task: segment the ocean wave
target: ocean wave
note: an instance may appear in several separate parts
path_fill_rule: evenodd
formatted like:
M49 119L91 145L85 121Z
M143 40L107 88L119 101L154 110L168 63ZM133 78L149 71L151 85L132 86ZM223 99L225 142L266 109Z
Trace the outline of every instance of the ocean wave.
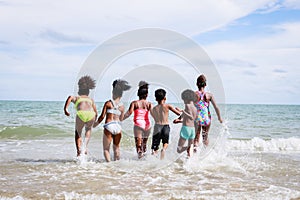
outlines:
M251 139L228 139L227 144L228 150L231 151L243 151L262 152L296 152L300 151L300 138L295 137L285 138L280 138L264 139L257 137L255 137Z
M9 127L2 127L0 130L0 139L21 139L19 140L26 139L31 139L43 136L56 137L62 136L66 136L66 132L57 128L53 127L40 127L20 126L11 126Z

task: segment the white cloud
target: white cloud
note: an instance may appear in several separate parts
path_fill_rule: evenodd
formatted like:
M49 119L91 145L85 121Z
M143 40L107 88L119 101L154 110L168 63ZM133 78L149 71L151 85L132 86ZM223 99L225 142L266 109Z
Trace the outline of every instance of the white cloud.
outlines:
M41 84L41 90L48 87L50 92L57 87L70 84L66 81L73 81L82 63L92 49L101 42L117 34L134 29L146 27L157 27L174 30L186 35L191 36L214 29L224 27L236 20L260 9L268 10L277 9L279 4L292 8L299 8L298 1L287 0L283 2L272 0L258 0L254 1L234 0L209 0L201 1L195 0L189 1L173 0L157 1L159 0L145 1L132 0L122 1L100 1L94 0L88 1L73 1L69 0L55 1L36 1L30 0L26 1L17 0L13 1L0 1L0 24L1 28L0 37L0 68L3 74L8 74L7 80L2 79L3 85L10 85L10 91L12 96L20 91L24 91L39 82L41 77L51 77ZM299 44L295 38L299 35L299 23L293 24L283 24L273 28L277 31L281 28L281 32L268 38L254 38L233 42L223 42L206 47L210 54L222 63L220 71L226 81L235 80L232 74L244 77L247 73L246 80L240 80L239 84L245 81L253 81L253 73L259 74L258 79L272 74L272 78L276 79L280 73L272 70L275 65L277 70L281 70L281 66L286 66L286 76L290 78L291 69L299 64L294 58L299 54ZM26 80L22 85L23 89L18 89L16 85L20 78ZM244 65L245 69L231 68L231 63L237 66ZM67 54L65 49L77 49L86 49L79 52L72 50ZM47 93L46 97L50 98L52 93ZM53 83L47 84L51 79Z
M161 27L177 31L186 34L196 34L222 26L238 18L247 15L272 0L266 0L246 2L228 0L184 1L175 0L157 1L95 1L72 1L68 0L58 1L49 1L21 1L7 2L8 5L1 6L1 13L0 24L6 28L1 31L2 38L19 41L31 36L32 38L47 29L67 35L86 35L92 40L100 41L114 34L133 29L144 27Z
M300 89L299 79L300 75L299 65L300 45L299 37L300 33L300 22L296 23L287 23L275 25L273 28L278 31L272 35L247 38L234 41L225 41L213 44L206 47L209 54L216 62L221 75L225 84L226 94L228 102L253 102L286 103L299 103ZM281 98L283 91L289 91L290 94L285 96L285 98ZM247 66L248 60L251 64Z
M284 2L284 6L288 8L295 9L300 9L300 1L298 0L285 0Z

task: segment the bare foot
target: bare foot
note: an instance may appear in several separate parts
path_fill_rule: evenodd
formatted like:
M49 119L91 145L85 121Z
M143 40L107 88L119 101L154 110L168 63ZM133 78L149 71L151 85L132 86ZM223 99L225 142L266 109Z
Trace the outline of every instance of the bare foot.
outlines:
M197 153L197 146L194 146L193 149L193 153Z
M202 136L203 140L203 144L206 146L207 146L209 142L208 139L208 134L203 134Z
M138 152L138 158L140 159L144 156L142 152L140 152L142 151Z

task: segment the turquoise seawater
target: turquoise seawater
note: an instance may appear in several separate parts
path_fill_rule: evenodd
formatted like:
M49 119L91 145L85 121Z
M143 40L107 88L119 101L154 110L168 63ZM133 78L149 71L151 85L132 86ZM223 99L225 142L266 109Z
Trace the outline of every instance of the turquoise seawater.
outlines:
M300 105L231 105L225 105L226 112L222 114L227 123L227 125L230 130L230 138L243 139L251 139L255 137L266 139L300 137ZM60 136L68 134L74 129L74 118L75 112L72 112L72 117L66 117L63 112L64 102L42 102L20 101L0 101L0 138L21 137L31 136L49 134ZM218 122L212 107L211 109L214 124L218 123ZM98 112L100 113L103 105L103 103L97 103ZM183 104L174 104L174 106L183 107ZM73 111L71 106L69 111ZM171 115L172 120L175 116ZM220 107L225 107L221 105Z
M104 162L102 147L103 128L100 126L93 130L89 146L89 154L85 157L77 160L74 142L74 110L70 117L66 117L63 112L64 102L0 101L0 199L152 199L156 198L161 199L300 199L300 105L220 105L223 109L222 115L225 121L223 125L218 122L212 107L213 119L212 128L210 134L210 144L206 149L202 147L202 151L188 160L185 153L178 155L176 149L180 126L171 124L171 137L165 160L162 161L148 154L144 160L138 160L135 151L132 129L132 117L123 123L123 134L121 142L121 160L109 163ZM97 103L98 113L102 110L103 103ZM174 119L176 115L170 115L170 122ZM148 147L152 144L150 136ZM183 107L181 103L174 106Z

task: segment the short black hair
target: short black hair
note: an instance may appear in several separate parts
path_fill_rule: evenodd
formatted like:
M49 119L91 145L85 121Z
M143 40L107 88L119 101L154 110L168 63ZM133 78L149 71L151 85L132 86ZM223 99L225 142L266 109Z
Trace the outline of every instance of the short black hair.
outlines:
M129 90L131 87L127 81L119 79L118 79L114 81L112 85L113 85L113 92L112 90L113 95L115 98L122 97L123 91Z
M182 100L190 102L191 101L196 102L197 100L197 96L194 91L190 90L191 89L188 89L184 90L181 94L181 96Z
M163 89L157 89L155 92L156 101L161 101L165 98L166 94L166 91Z

